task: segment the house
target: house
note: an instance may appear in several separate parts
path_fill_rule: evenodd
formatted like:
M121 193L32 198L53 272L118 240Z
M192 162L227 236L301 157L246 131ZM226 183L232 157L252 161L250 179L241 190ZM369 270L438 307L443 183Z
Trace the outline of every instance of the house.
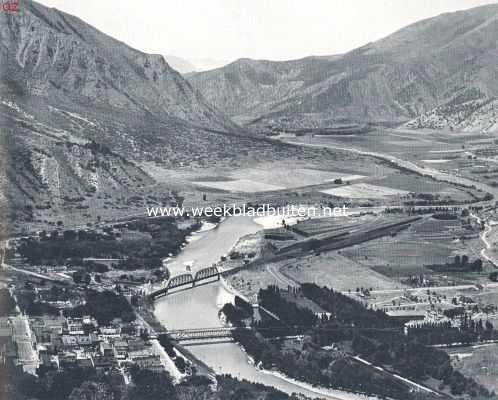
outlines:
M62 335L61 337L62 345L62 349L65 351L70 351L76 349L78 346L77 338L76 336L66 335Z
M77 361L77 357L76 353L72 352L63 352L58 355L59 359L59 364L61 368L70 368L75 366Z
M100 354L104 357L113 357L114 355L114 350L112 346L107 342L101 342L99 346L99 350Z
M130 359L140 357L146 356L152 354L151 347L145 343L146 342L142 339L134 339L136 340L132 340L128 341L128 356Z
M99 328L99 332L101 337L104 338L119 338L121 334L121 327L118 325L113 325L109 326L104 326Z
M132 358L132 361L138 366L142 369L146 369L155 372L163 372L164 368L158 355L154 355L150 354L149 355L137 357Z
M99 371L105 370L109 370L116 366L116 360L112 357L97 356L92 358L93 362L95 368Z
M67 327L67 330L70 335L83 335L84 333L83 325L82 320L78 318L72 319L73 318L68 318L66 323Z
M38 342L41 343L46 343L50 342L51 335L62 335L63 331L66 321L64 317L60 316L50 316L47 315L39 317L30 319L30 325L33 332L34 332Z
M124 340L117 340L113 343L114 353L115 357L118 359L125 359L128 355L128 348L129 350L128 343Z
M92 358L90 357L88 358L78 358L76 361L76 365L81 368L94 368L94 363Z
M94 344L92 338L91 339L90 335L77 335L76 338L78 345L79 346L85 348L92 346Z

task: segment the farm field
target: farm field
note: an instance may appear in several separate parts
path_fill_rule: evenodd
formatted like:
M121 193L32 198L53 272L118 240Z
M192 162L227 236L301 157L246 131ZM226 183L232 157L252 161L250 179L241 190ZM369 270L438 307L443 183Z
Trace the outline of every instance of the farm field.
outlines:
M317 255L312 255L299 258L289 262L276 263L276 267L285 275L299 282L313 282L320 286L327 286L339 291L355 291L357 287L372 288L376 290L403 288L403 285L388 277L381 274L336 252L328 252Z
M471 376L488 389L498 392L498 360L496 356L498 353L498 344L484 344L484 345L468 347L462 347L451 349L447 349L447 353L451 356L453 366L458 370L467 376Z
M289 165L288 168L275 168L266 166L255 168L247 168L234 171L230 176L237 179L248 179L259 182L263 182L289 188L316 185L339 179L346 181L356 180L364 178L367 171L362 168L348 168L345 166L333 170L329 169L318 168L314 169L310 168L301 168ZM363 174L355 173L359 171Z
M236 180L227 180L192 182L196 185L225 191L242 192L258 192L271 191L282 190L283 187L270 184L262 182L258 182L246 179L240 179Z
M443 198L446 196L450 196L454 201L459 200L464 200L472 198L465 192L456 187L446 183L426 179L416 175L410 174L410 175L398 172L370 181L370 183L381 186L385 186L414 193L425 193L438 194Z
M483 162L485 158L495 158L495 165L498 152L498 138L487 134L451 132L447 131L396 129L380 129L363 134L342 136L338 135L333 135L310 138L311 137L299 137L285 140L290 141L329 145L345 148L352 147L362 150L391 154L404 159L414 161L431 168L450 170L458 168L467 168L463 165L455 165L455 162L473 166ZM476 153L477 159L469 159L469 155Z
M373 268L385 275L400 279L411 274L420 274L428 271L423 266L429 264L441 264L450 261L456 248L442 244L431 243L410 239L402 240L395 238L385 237L339 251L346 257L365 266Z
M365 183L358 183L352 185L329 189L323 190L321 191L324 193L339 197L361 199L382 198L390 196L401 196L405 195L410 192L402 190L383 186L379 186Z
M395 154L422 154L427 153L432 150L439 150L443 151L461 148L460 142L454 143L441 139L446 138L437 132L438 135L428 131L423 132L421 131L414 132L408 131L402 131L378 128L377 130L362 134L348 135L331 135L315 137L310 139L310 137L286 139L294 141L304 141L316 144L332 144L341 147L352 147L377 152Z
M481 245L477 231L468 226L463 226L459 220L439 220L432 218L426 218L414 224L407 230L394 237L385 237L339 251L354 261L374 269L388 276L401 278L410 274L430 273L423 265L438 264L444 264L453 260L456 255L466 254L472 260L479 256ZM462 275L461 280L469 277ZM477 277L470 273L470 278ZM468 238L462 241L463 237Z
M365 227L367 223L372 224L372 222L377 221L379 217L371 215L363 215L361 216L356 216L324 218L311 219L297 222L297 224L292 227L292 231L302 236L307 237L326 233L328 234L339 233L345 231L355 230L361 227Z
M354 174L353 171L343 171L345 172L317 170L304 168L290 169L285 169L273 168L269 169L261 168L245 168L247 169L235 170L230 176L213 179L197 180L193 182L195 185L207 187L215 189L236 192L258 192L279 190L323 184L338 179L348 182L365 178L365 175Z

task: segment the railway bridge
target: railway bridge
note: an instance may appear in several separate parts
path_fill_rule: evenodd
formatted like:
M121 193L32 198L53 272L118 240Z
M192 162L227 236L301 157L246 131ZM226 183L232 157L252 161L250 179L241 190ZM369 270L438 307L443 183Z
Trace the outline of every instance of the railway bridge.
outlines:
M150 293L149 296L154 300L161 297L166 296L170 290L175 288L182 287L190 288L194 287L201 282L209 278L216 277L219 281L221 273L216 266L211 266L199 270L193 275L190 273L184 273L173 277L168 280L165 286L161 288Z
M196 340L232 338L232 332L237 328L233 327L214 327L210 328L184 329L174 330L170 330L167 332L170 337L178 342Z

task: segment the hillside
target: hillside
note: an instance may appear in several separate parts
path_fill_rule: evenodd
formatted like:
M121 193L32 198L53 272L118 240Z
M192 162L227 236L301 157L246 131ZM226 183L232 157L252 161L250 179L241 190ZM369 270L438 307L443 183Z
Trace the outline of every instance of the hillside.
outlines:
M156 184L143 165L151 163L162 168L192 167L201 168L250 158L253 151L268 158L272 153L270 146L240 135L241 129L206 101L180 74L169 66L162 56L142 53L108 36L75 17L26 0L18 13L0 13L0 145L5 167L0 175L1 194L0 205L13 221L47 213L69 215L79 210L91 214L91 208L123 210L128 206L128 200L136 195L144 196L144 187ZM167 198L168 190L158 191Z
M400 123L414 118L446 102L466 98L477 91L483 99L492 98L498 94L498 78L496 74L498 25L498 5L489 5L468 10L445 14L415 23L383 39L336 57L311 57L299 60L280 62L242 59L216 70L190 74L188 78L194 87L200 90L207 100L237 121L258 130L301 127L312 128L330 127L338 123L353 122L377 122Z
M431 110L411 120L403 125L404 128L415 129L429 128L430 129L441 129L453 131L474 132L491 133L498 132L498 100L495 98L488 98L483 96L470 99L466 101L457 102L453 100L438 106Z
M142 53L106 35L75 17L40 5L34 2L25 2L19 14L1 14L1 25L7 27L0 37L2 82L19 95L36 95L63 102L76 101L86 104L108 106L157 116L163 119L171 118L183 120L200 126L223 129L234 127L221 113L211 107L195 89L176 71L170 67L162 56Z

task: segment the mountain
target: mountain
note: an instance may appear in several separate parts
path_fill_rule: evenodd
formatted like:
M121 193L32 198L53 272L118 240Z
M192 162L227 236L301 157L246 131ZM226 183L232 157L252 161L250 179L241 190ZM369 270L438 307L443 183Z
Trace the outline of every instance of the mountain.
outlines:
M183 74L197 71L198 69L188 60L172 55L166 55L165 58L168 64L174 69L180 73Z
M444 129L454 131L490 133L498 132L498 98L489 98L481 96L477 93L475 98L470 98L463 101L458 101L458 98L436 107L431 110L420 115L404 124L403 128L416 129L426 128L433 129Z
M221 109L236 121L242 123L246 123L264 115L278 103L290 98L306 86L311 84L327 73L330 64L337 56L329 57L309 57L298 60L279 62L263 60L240 59L223 67L210 71L188 74L187 78L212 104Z
M241 59L216 70L189 74L188 79L204 96L209 102L239 122L258 130L304 127L309 128L322 128L350 122L381 122L398 123L405 122L448 102L464 102L475 99L488 100L498 96L498 77L496 73L498 37L498 5L494 4L441 15L412 24L375 43L371 43L342 55L333 57L310 57L299 60L281 62Z
M197 125L225 130L234 127L223 115L209 105L202 96L176 71L170 67L162 56L142 53L102 33L78 18L33 2L25 2L19 14L1 14L2 26L8 27L1 35L1 64L2 82L20 94L41 96L67 102L77 101L92 106L112 107L156 116L164 120L169 118L178 119Z
M232 160L241 152L258 145L240 135L240 128L213 106L159 55L144 54L104 34L78 18L34 2L24 1L18 13L0 13L0 145L4 166L0 173L0 209L10 205L10 219L35 218L37 214L69 215L76 210L123 208L134 195L143 196L144 187L155 183L145 166L152 163L163 168L174 168L185 165L201 168L225 160Z

